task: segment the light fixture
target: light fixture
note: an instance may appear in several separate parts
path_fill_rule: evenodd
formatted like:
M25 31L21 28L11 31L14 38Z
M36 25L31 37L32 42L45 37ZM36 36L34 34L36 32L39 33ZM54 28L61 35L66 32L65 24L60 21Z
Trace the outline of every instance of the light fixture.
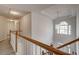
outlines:
M10 14L16 15L20 15L20 13L15 11L12 11L11 9Z
M15 20L8 20L12 22Z

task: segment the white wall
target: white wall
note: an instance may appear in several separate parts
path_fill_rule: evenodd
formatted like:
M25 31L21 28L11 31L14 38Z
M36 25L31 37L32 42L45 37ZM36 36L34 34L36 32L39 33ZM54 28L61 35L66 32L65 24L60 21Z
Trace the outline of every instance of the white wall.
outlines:
M31 14L30 13L26 15L20 20L20 30L23 32L20 34L25 35L31 35Z
M0 41L6 39L7 39L8 29L8 22L7 18L0 16Z
M44 15L40 13L34 12L32 14L32 36L34 39L38 39L37 40L49 45L51 44L53 35L52 32L53 34L53 27L52 20Z
M76 23L76 37L79 38L79 9L78 7L77 12Z

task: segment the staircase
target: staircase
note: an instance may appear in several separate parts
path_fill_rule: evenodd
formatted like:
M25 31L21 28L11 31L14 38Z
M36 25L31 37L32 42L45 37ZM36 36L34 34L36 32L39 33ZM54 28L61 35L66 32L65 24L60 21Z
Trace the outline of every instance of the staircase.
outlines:
M49 46L49 45L43 43L31 38L32 37L26 36L24 36L19 33L19 31L10 31L9 39L8 39L1 41L0 42L0 55L24 55L24 51L26 56L27 55L78 55L79 54L78 50L79 51L78 47L79 43L78 44L79 38L66 43L62 45L57 47L53 47L53 45ZM13 44L11 44L11 40L14 40ZM63 50L66 48L66 50L69 50L67 51ZM30 52L27 52L28 50L29 48ZM27 45L28 41L30 43ZM75 47L75 49L71 49L74 47ZM28 47L31 46L31 48ZM26 49L27 51L25 52L25 51ZM27 46L25 46L26 44Z
M14 50L16 53L16 54L25 55L23 54L27 55L70 55L70 54L62 51L54 47L52 47L48 45L34 39L28 36L24 36L19 33L19 31L10 31L10 40L15 40L14 41L15 43L12 44L12 46ZM23 52L24 52L25 53L23 53ZM28 52L29 52L29 53L28 54ZM12 41L11 41L11 42L12 42Z
M79 53L79 38L78 38L74 40L73 40L62 45L56 48L59 49L61 49L59 50L66 48L70 51L67 52L73 55L78 55ZM72 48L73 48L73 49L72 50Z

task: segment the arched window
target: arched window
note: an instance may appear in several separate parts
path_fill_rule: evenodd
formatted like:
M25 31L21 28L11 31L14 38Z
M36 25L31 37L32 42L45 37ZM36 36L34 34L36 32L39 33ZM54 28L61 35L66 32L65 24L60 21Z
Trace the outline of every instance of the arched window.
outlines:
M64 21L60 22L60 23L55 25L55 30L56 28L57 34L59 34L70 35L71 33L71 25L70 25L65 21Z

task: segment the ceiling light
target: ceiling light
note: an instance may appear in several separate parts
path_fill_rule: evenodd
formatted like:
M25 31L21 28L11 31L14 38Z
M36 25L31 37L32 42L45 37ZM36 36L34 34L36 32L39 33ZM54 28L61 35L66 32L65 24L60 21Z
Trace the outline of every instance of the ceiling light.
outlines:
M13 21L15 20L8 20L12 22Z
M20 13L15 11L10 11L11 14L16 15L20 15Z

